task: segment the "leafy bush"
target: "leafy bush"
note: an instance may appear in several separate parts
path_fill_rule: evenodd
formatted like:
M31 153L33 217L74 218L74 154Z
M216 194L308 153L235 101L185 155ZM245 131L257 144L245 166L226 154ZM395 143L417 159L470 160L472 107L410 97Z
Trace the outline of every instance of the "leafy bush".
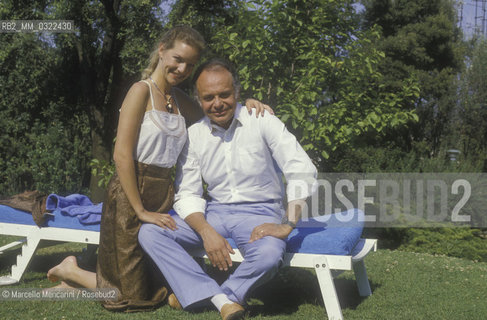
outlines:
M46 192L63 193L83 192L83 187L89 178L89 169L87 165L90 157L90 152L89 127L86 119L76 116L66 122L57 120L47 124L37 122L28 137L34 147L27 151L28 162L33 181L33 187L38 190Z
M106 188L111 178L115 172L116 170L115 166L113 163L102 160L96 159L92 159L90 162L91 172L93 176L99 177L98 184L99 187L103 187Z
M66 193L87 191L82 187L88 185L89 174L88 161L91 156L91 135L88 117L84 108L68 98L74 90L64 86L59 70L63 69L57 56L56 48L42 39L40 35L27 34L1 34L0 63L0 126L2 130L0 137L0 194L9 195L35 189L45 192Z
M424 146L424 143L413 143L412 150L406 151L394 146L388 146L384 147L376 146L372 146L356 147L352 144L341 151L339 159L335 160L332 172L362 172L367 173L390 172L429 172L433 173L460 172L481 172L486 158L465 158L461 156L458 161L454 162L449 160L446 150L440 151L438 156L430 157L428 148Z
M363 236L380 239L379 244L381 248L421 253L437 254L479 261L487 262L487 231L465 227L444 227L440 228L400 228L366 229Z
M29 130L18 137L21 143L11 143L9 155L0 162L6 167L3 173L4 180L0 185L0 194L12 194L21 192L28 189L34 189L48 193L60 193L87 192L83 188L89 178L89 170L87 166L90 155L89 127L85 118L79 116L75 116L70 119L62 121L54 119L48 123L44 123L37 119Z
M400 250L444 255L469 259L474 260L487 262L487 240L478 236L483 232L479 229L461 228L449 228L427 229L412 228L406 230L404 242L397 248Z

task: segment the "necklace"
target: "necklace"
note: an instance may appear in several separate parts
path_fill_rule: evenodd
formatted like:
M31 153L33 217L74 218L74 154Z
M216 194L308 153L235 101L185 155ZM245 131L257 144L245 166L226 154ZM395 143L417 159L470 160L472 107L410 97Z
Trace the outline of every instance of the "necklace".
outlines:
M149 77L149 78L156 88L163 96L166 100L166 102L167 102L165 107L169 113L173 113L174 111L171 101L174 98L170 95L172 94L166 94L158 87L156 83L152 78L153 77Z

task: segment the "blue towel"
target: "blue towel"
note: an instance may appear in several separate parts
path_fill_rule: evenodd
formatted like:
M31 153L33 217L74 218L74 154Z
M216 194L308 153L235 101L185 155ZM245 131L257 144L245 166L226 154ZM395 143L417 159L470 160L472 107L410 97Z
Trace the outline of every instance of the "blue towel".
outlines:
M99 224L101 221L101 216L103 203L93 204L91 200L87 196L79 194L72 194L64 197L54 194L50 194L47 198L46 205L46 209L52 211L60 208L61 213L73 217L77 217L82 224L92 225L90 224Z

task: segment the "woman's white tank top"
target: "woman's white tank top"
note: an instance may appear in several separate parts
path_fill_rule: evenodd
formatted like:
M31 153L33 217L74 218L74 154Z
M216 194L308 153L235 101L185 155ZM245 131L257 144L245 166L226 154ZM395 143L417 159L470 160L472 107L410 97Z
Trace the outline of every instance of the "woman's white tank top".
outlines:
M179 114L174 114L163 111L156 110L154 107L154 100L150 83L147 81L141 80L149 86L152 110L145 112L141 125L137 144L135 150L135 159L139 162L168 168L174 166L183 147L187 138L187 132L184 117ZM179 110L179 106L173 89L172 95Z

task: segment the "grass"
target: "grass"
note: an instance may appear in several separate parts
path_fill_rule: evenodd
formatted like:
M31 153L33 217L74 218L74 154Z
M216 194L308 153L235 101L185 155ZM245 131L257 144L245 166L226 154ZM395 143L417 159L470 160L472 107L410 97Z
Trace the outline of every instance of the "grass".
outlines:
M485 319L487 315L487 263L427 254L385 250L380 250L367 257L366 264L373 293L371 297L363 298L359 297L352 272L347 272L338 277L335 281L336 286L345 319ZM248 307L250 319L308 320L313 319L327 319L316 278L311 270L284 267L272 281L253 292ZM0 319L170 319L209 319L221 319L216 311L193 313L172 310L167 305L151 312L127 314L107 312L97 301L1 301ZM43 288L52 286L45 276L48 269L60 261L68 254L78 254L84 246L73 244L63 244L39 250L21 283L10 287L35 288ZM15 254L8 254L0 259L0 274L4 275L9 273L9 267L15 260ZM0 245L12 240L12 237L1 236Z

